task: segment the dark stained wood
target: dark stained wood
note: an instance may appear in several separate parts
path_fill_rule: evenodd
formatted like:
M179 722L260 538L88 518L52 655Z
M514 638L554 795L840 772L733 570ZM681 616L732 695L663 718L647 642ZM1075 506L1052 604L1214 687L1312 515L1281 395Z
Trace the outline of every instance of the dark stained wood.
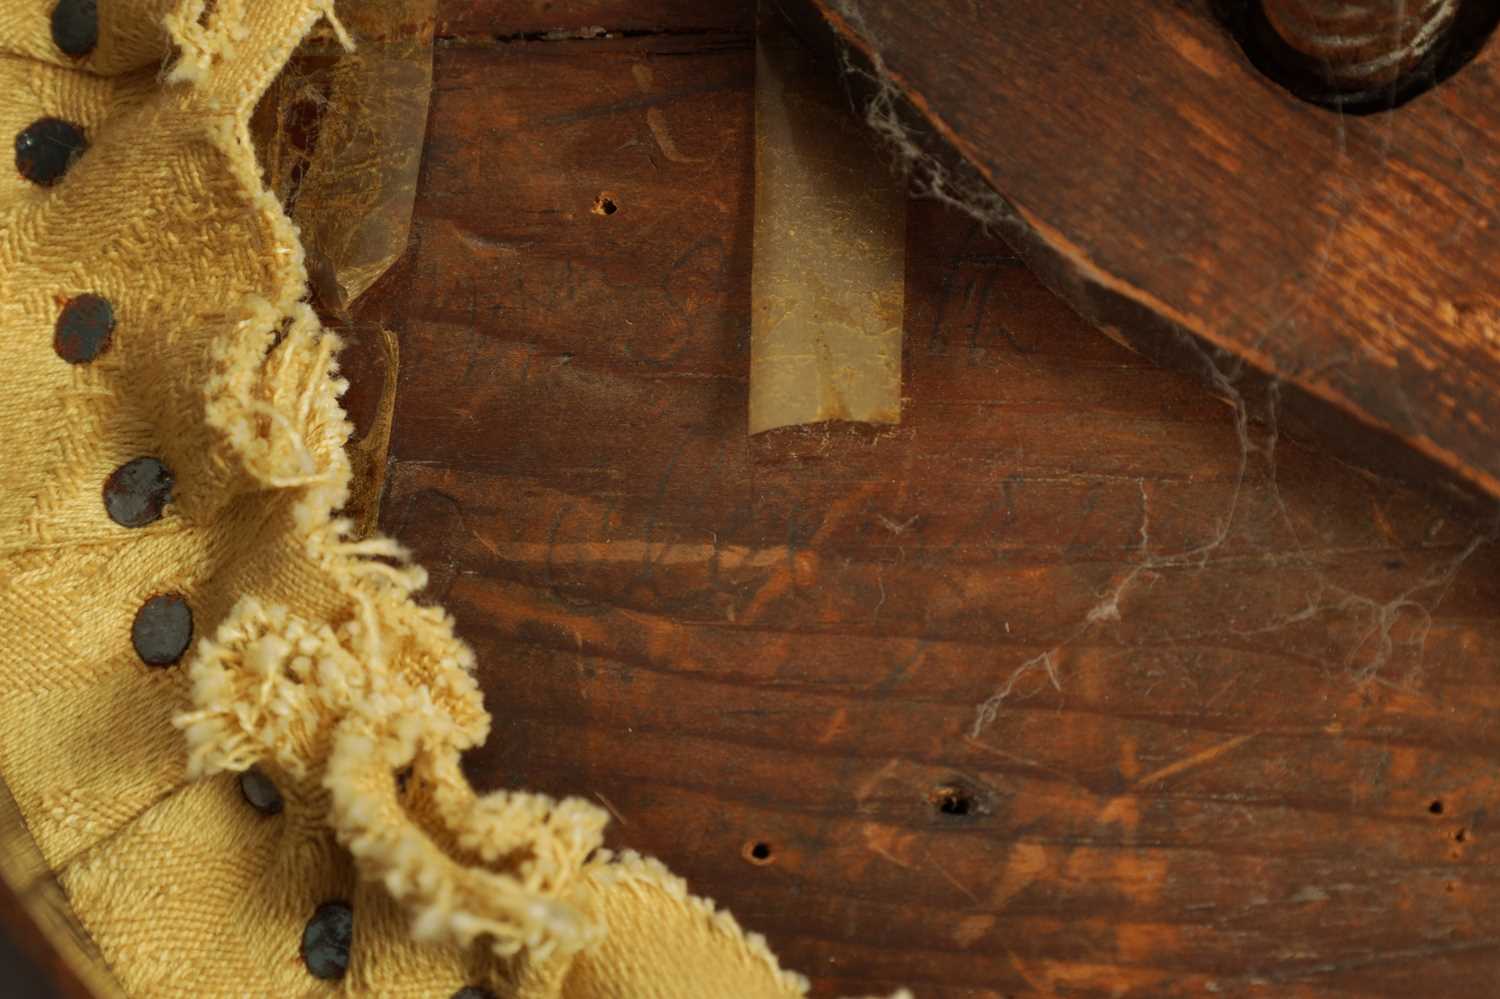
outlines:
M401 355L381 525L414 549L478 656L495 732L467 763L476 783L586 796L615 814L609 840L656 854L734 912L828 996L915 987L921 997L1246 995L1490 997L1500 965L1500 557L1489 524L1276 433L1283 393L1241 394L1228 361L1206 371L1218 395L1098 335L971 220L927 202L911 207L904 418L898 429L829 426L746 437L752 164L752 42L744 32L650 33L608 39L494 42L513 28L467 6L465 33L439 42L428 145L409 254L358 307L349 364L355 413L371 413L381 385L379 327L397 332ZM1159 266L1168 267L1177 229L1165 228ZM1144 184L1127 156L1118 185ZM1112 18L1128 27L1138 8L1122 4Z
M1448 30L1452 28L1463 0L1336 0L1259 0L1268 26L1293 52L1302 57L1305 66L1335 92L1358 94L1391 84L1416 69L1435 50L1444 46Z
M545 40L549 32L561 36L590 37L603 34L693 33L703 31L749 31L753 24L753 6L734 0L621 0L440 0L438 33L451 41L456 39L510 41Z
M96 999L60 951L57 942L50 939L35 920L25 901L4 879L0 877L0 979L6 999Z
M788 0L785 6L816 12L919 111L926 134L967 160L1008 202L993 220L1053 289L1100 326L1112 327L1153 356L1171 355L1183 330L1402 442L1485 493L1500 494L1500 338L1500 311L1492 291L1500 277L1500 238L1495 221L1500 178L1498 48L1494 43L1434 89L1391 112L1354 117L1304 102L1258 71L1214 12L1246 3L1119 4L1111 0L959 2L917 5L844 0ZM1492 27L1494 6L1478 3L1483 22Z

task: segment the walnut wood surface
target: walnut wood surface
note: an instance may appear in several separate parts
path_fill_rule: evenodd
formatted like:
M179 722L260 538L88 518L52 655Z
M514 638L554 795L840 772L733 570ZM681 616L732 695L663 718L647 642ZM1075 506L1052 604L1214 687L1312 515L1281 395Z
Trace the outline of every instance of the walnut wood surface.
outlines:
M93 995L58 949L57 943L47 936L26 905L25 901L4 879L0 877L0 993L10 999L94 999Z
M924 129L972 163L1014 208L1002 228L1053 289L1099 324L1118 327L1149 352L1171 348L1175 337L1147 331L1139 314L1217 345L1400 440L1491 495L1500 494L1500 307L1493 290L1500 279L1500 142L1500 46L1491 41L1475 60L1435 89L1391 112L1352 118L1296 99L1254 68L1213 10L1244 8L1244 0L1128 4L1107 0L881 3L870 0L788 0L788 6L817 10L863 56L881 60L893 85L925 116Z
M1218 395L1098 335L967 217L915 203L909 221L905 417L897 430L834 426L746 437L754 54L744 7L634 3L629 36L542 41L542 32L609 25L619 5L571 3L549 18L499 4L455 3L437 53L430 129L409 254L359 307L349 359L352 410L366 420L381 385L378 327L397 331L401 358L381 525L413 548L478 656L495 732L467 763L477 783L586 796L615 814L609 840L658 855L768 940L824 997L912 986L923 998L1064 995L1491 996L1500 965L1500 555L1481 522L1275 434L1278 394L1243 402L1233 370L1204 367ZM1165 19L1182 5L1116 5L1097 30L1120 58L1146 39L1137 10ZM1129 149L1100 148L1123 159L1103 209L1159 183ZM1179 217L1141 248L1140 269L1166 265L1196 222ZM1089 95L1111 109L1129 92L1151 107L1151 77ZM1090 199L1067 184L1077 159L1054 164L1049 199ZM1305 294L1283 305L1305 331L1314 307ZM1141 196L1134 208L1145 224L1171 208ZM1082 100L1057 127L1103 113ZM1245 331L1272 305L1239 316Z

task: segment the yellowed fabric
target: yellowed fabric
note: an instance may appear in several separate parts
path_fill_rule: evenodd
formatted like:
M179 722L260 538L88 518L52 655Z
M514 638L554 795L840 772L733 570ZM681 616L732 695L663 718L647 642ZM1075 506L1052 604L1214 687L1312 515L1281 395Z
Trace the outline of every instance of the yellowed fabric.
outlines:
M0 407L0 576L0 770L39 849L116 978L134 996L448 995L468 984L527 999L802 995L804 980L779 969L768 949L651 860L599 850L606 815L590 803L515 792L476 795L459 772L458 753L484 739L489 726L466 649L445 614L409 599L425 577L390 540L353 541L334 513L344 502L350 477L334 340L302 302L307 282L297 235L262 182L246 127L252 106L303 34L332 11L319 0L192 0L168 12L155 0L104 2L99 47L79 63L51 50L48 0L0 0L0 133L11 135L46 114L81 123L91 145L56 186L42 188L0 170L0 327L7 342ZM160 458L175 474L174 500L157 523L129 530L106 517L100 487L115 468L142 455ZM184 663L167 669L143 665L130 644L132 618L145 600L164 591L187 596L198 639ZM66 364L51 346L60 302L87 290L110 298L118 320L111 349L90 364ZM337 986L311 977L298 955L303 928L320 902L351 901L355 922L351 967ZM261 816L242 800L235 774L255 764L273 778L286 801L280 816Z

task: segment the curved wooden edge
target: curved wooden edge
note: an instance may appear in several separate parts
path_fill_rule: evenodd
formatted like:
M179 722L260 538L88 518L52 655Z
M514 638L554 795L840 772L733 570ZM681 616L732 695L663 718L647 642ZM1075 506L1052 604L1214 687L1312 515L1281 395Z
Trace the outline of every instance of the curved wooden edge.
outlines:
M1264 395L1273 385L1290 385L1295 391L1279 396L1289 431L1326 445L1340 457L1364 468L1457 497L1476 512L1489 510L1500 497L1500 476L1469 461L1423 432L1401 433L1357 401L1303 372L1282 370L1272 356L1176 309L1147 290L1100 267L1085 250L1004 191L983 157L903 75L890 69L879 50L843 12L837 0L775 0L779 8L807 43L821 50L830 65L842 66L851 98L865 107L878 92L883 111L900 119L909 146L903 157L921 156L916 168L946 173L950 190L984 190L983 198L963 205L1010 244L1046 287L1103 332L1158 363L1197 372L1210 389L1222 391L1223 386L1210 369L1224 370L1239 361L1235 388L1246 399Z

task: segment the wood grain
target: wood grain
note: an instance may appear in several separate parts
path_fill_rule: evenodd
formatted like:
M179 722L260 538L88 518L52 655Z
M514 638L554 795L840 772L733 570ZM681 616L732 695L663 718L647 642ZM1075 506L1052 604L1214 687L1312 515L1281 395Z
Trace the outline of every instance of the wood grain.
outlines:
M1463 0L1396 0L1263 0L1259 3L1269 29L1298 57L1299 68L1309 72L1335 93L1356 94L1394 85L1405 75L1418 71L1423 61L1445 45Z
M560 0L439 0L438 33L451 41L457 40L510 42L547 39L548 33L589 37L607 34L688 34L704 31L749 31L753 23L753 5L729 0Z
M483 20L439 44L428 146L409 254L359 307L349 364L353 410L368 413L380 386L378 328L395 329L402 351L381 525L413 548L477 654L495 733L467 762L477 783L587 796L615 814L609 840L656 854L759 932L826 997L914 987L923 998L1077 995L1489 996L1500 964L1500 682L1500 559L1486 523L1276 433L1279 394L1246 397L1227 361L1210 370L1218 395L1098 335L970 220L928 203L913 204L909 222L905 418L893 431L842 425L746 436L752 145L751 39L739 30L677 34L668 19L634 37L497 43ZM1117 184L1141 182L1127 156ZM1059 197L1075 163L1057 163ZM591 210L606 192L619 210Z
M1495 142L1500 50L1493 44L1440 86L1389 113L1352 117L1303 102L1257 71L1205 0L1162 5L1011 0L981 5L953 0L929 6L842 0L800 0L827 21L922 113L924 129L968 160L1009 203L994 220L1051 287L1097 324L1114 327L1153 355L1169 354L1182 330L1388 434L1490 495L1500 494L1500 440L1494 400L1500 397L1500 307L1491 291L1500 275L1500 241L1495 224L1500 163Z

